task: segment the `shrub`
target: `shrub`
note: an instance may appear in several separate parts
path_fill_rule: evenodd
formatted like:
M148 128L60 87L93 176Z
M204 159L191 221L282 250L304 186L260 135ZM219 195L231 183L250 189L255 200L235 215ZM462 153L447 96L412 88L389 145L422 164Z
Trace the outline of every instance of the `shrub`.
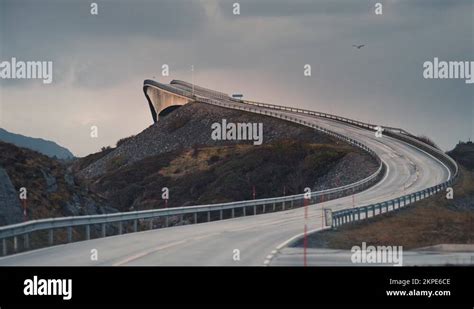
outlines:
M220 158L218 155L213 155L213 157L212 155L208 161L209 166L211 164L218 162Z
M423 142L429 145L439 149L439 148L429 137L422 135L418 136L417 135L417 139L418 139Z
M133 138L136 135L131 135L131 136L120 139L117 141L116 146L118 147L127 141Z
M122 166L126 163L126 159L123 157L119 155L110 159L106 164L106 169L107 171L111 171L116 169Z

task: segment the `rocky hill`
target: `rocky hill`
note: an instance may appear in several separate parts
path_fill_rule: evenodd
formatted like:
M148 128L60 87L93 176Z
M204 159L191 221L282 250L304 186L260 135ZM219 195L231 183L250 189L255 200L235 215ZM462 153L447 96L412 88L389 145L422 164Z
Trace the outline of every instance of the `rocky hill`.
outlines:
M135 136L121 139L115 148L105 148L100 152L70 161L57 160L34 151L7 143L0 142L0 225L42 218L148 209L165 207L161 188L168 187L170 196L166 207L173 207L263 198L302 193L304 188L323 189L347 184L366 177L377 169L376 161L365 153L349 145L303 126L261 115L226 109L201 103L190 103L176 110ZM234 122L252 122L263 123L263 144L258 146L249 141L215 141L210 138L212 123L223 121ZM20 201L19 194L22 187L27 188L27 202Z
M251 144L251 141L215 141L211 139L211 124L225 119L229 122L263 122L264 145L278 140L291 139L311 140L318 143L336 143L333 139L321 134L314 134L313 130L296 125L270 117L218 107L202 103L190 103L176 110L154 125L149 127L139 134L130 138L122 140L119 146L79 172L85 178L94 178L121 166L129 165L144 158L169 152L197 147L243 144Z
M459 163L469 170L474 171L474 143L470 141L466 142L459 142L454 149L448 152L449 155Z
M76 162L74 168L84 181L90 184L89 189L110 201L114 207L121 211L146 209L164 207L164 202L161 197L161 189L166 186L170 191L169 207L212 203L251 199L255 190L255 198L262 198L301 193L306 186L315 189L329 188L350 183L368 176L377 168L375 161L368 155L346 144L306 127L270 117L239 111L231 110L201 103L190 103L178 109L137 135L120 141L117 147L85 158ZM249 141L215 141L211 139L211 124L223 120L230 122L263 122L264 140L263 145L255 146Z
M114 209L107 207L108 202L87 190L85 186L78 182L68 165L64 162L25 148L21 148L9 143L0 142L0 225L16 223L26 220L54 217L103 213L116 211ZM26 202L21 202L19 198L21 188L26 188Z

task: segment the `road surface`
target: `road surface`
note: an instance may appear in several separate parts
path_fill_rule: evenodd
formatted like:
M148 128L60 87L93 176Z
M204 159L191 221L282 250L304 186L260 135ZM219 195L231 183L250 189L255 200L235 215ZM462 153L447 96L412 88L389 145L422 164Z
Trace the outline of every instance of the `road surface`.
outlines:
M233 266L252 265L259 266L272 263L276 247L294 236L303 232L306 223L308 230L322 228L322 208L340 209L353 207L353 198L357 206L380 202L417 191L446 181L450 175L449 169L434 157L410 145L387 136L377 138L373 132L361 128L327 119L281 111L279 113L292 115L363 142L377 153L387 166L387 173L381 181L372 187L355 195L308 206L308 216L305 220L304 208L295 209L279 212L192 225L180 226L115 236L51 247L9 256L0 259L0 265L108 265L121 266L162 265ZM95 248L98 253L98 260L91 260L91 252ZM303 259L293 260L290 265L302 265Z

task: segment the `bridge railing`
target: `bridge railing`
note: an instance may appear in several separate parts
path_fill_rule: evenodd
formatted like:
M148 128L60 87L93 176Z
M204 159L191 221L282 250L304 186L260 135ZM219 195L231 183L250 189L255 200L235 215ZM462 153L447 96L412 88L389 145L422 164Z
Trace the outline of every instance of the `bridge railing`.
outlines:
M435 186L430 187L422 190L393 199L379 203L372 204L364 206L340 210L332 212L332 227L335 228L344 224L367 219L378 215L397 210L418 201L429 197L435 194L443 191L447 188L453 185L457 177L457 175L447 181Z
M459 176L459 168L456 162L450 157L437 149L418 140L402 135L401 136L393 136L413 145L417 145L417 147L433 156L443 163L450 170L450 176L448 180L440 184L409 194L394 199L379 203L348 209L336 211L332 213L332 226L337 227L344 224L352 222L366 219L385 213L397 210L417 201L421 200L443 191L452 186Z
M365 128L375 130L378 125L385 130L389 130L393 132L396 132L411 136L413 136L412 134L404 130L404 129L368 123L348 118L326 113L304 109L292 107L278 105L246 100L239 100L231 98L229 99L231 100L242 103L263 107L278 110L288 111L290 112L310 115L339 121Z
M459 168L456 162L450 156L438 149L420 140L406 131L402 129L384 126L380 126L384 129L384 134L402 141L411 145L429 154L437 159L445 165L450 172L448 180L440 184L409 194L383 202L331 212L332 222L332 226L335 227L351 222L367 219L386 212L397 210L417 201L424 199L444 190L453 185L459 176ZM271 109L289 111L294 113L305 114L332 119L355 125L369 129L375 129L377 125L371 124L333 115L301 109L257 102L233 100L239 102Z
M160 227L168 227L168 217L178 217L178 225L184 223L186 218L190 224L233 218L237 216L245 216L285 210L303 206L305 202L305 194L297 194L288 196L206 205L181 207L139 211L94 215L65 217L35 220L17 224L0 227L0 237L2 244L2 255L18 252L21 246L23 251L29 250L31 234L40 231L47 231L48 235L47 247L55 244L54 238L55 230L60 229L67 229L67 242L73 242L73 228L82 228L83 240L89 240L92 228L100 227L100 237L110 236L110 225L114 226L118 234L122 234L126 223L131 224L133 233L139 230L138 225L147 225L150 229L154 228L155 219L163 219ZM314 203L334 199L363 190L379 180L377 176L383 172L383 164L375 173L364 179L352 184L326 190L311 192L311 202ZM12 240L10 247L7 242L8 238ZM23 244L18 241L22 236Z
M454 178L458 176L458 165L451 157L437 148L422 141L412 134L404 130L403 129L380 125L380 127L384 129L384 134L405 142L414 146L428 153L447 165L447 166L451 172L451 177ZM252 101L244 101L232 99L230 100L252 105L259 106L271 109L289 111L295 113L304 114L331 119L359 126L365 128L374 130L379 125L376 125L329 114L291 107L287 107L278 105L264 103Z
M169 83L172 85L179 85L184 86L190 89L194 88L194 90L197 90L204 93L209 94L215 97L222 99L228 99L229 95L225 93L206 88L196 85L193 86L193 84L184 81L178 80L173 80Z
M165 84L160 83L153 80L145 80L144 83L144 87L148 87L151 86L157 88L159 88L166 91L180 95L185 97L192 98L192 92L181 89Z
M100 230L99 237L109 236L111 224L118 235L122 234L124 230L131 226L131 230L135 232L139 230L139 225L154 228L157 219L161 220L160 227L168 227L168 221L170 217L178 218L178 224L187 223L198 223L233 218L237 216L246 216L301 207L305 205L305 194L298 194L289 196L207 205L181 207L151 210L95 215L66 217L47 219L35 220L8 226L0 227L0 237L2 248L0 254L4 255L31 249L30 239L32 234L45 230L48 234L46 246L51 246L55 244L54 238L55 230L66 229L67 242L73 242L73 230L79 228L83 231L78 234L84 235L82 239L87 240L91 238L91 230ZM256 109L253 107L196 97L199 101L228 108L243 110L283 119L307 126L349 143L367 152L376 159L379 165L376 171L366 178L350 184L326 190L311 192L311 203L326 201L356 193L366 189L379 181L385 172L385 166L376 153L363 143L303 120L276 112ZM18 241L22 237L22 244Z

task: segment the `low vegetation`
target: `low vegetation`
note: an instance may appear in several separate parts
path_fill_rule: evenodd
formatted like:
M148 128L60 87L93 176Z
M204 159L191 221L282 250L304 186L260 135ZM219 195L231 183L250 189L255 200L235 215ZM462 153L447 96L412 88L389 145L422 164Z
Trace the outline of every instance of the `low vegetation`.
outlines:
M327 231L310 235L308 241L308 247L322 247L338 249L349 249L356 244L364 242L373 245L401 245L406 249L411 249L435 245L452 243L457 244L474 244L474 145L470 143L460 143L450 154L459 162L466 164L461 169L460 177L454 187L454 198L450 200L446 198L446 192L440 193L433 197L420 201L401 210L374 217L368 220L342 226L335 230ZM303 246L302 240L294 246Z
M316 179L325 174L353 149L348 146L342 145L314 144L285 140L276 143L256 147L251 145L234 145L219 147L195 147L148 158L112 171L94 182L92 189L101 195L106 197L120 210L159 208L165 206L161 196L161 187L168 187L170 191L169 207L224 202L251 199L255 187L256 198L282 196L284 189L286 194L302 193L305 187L313 187Z

